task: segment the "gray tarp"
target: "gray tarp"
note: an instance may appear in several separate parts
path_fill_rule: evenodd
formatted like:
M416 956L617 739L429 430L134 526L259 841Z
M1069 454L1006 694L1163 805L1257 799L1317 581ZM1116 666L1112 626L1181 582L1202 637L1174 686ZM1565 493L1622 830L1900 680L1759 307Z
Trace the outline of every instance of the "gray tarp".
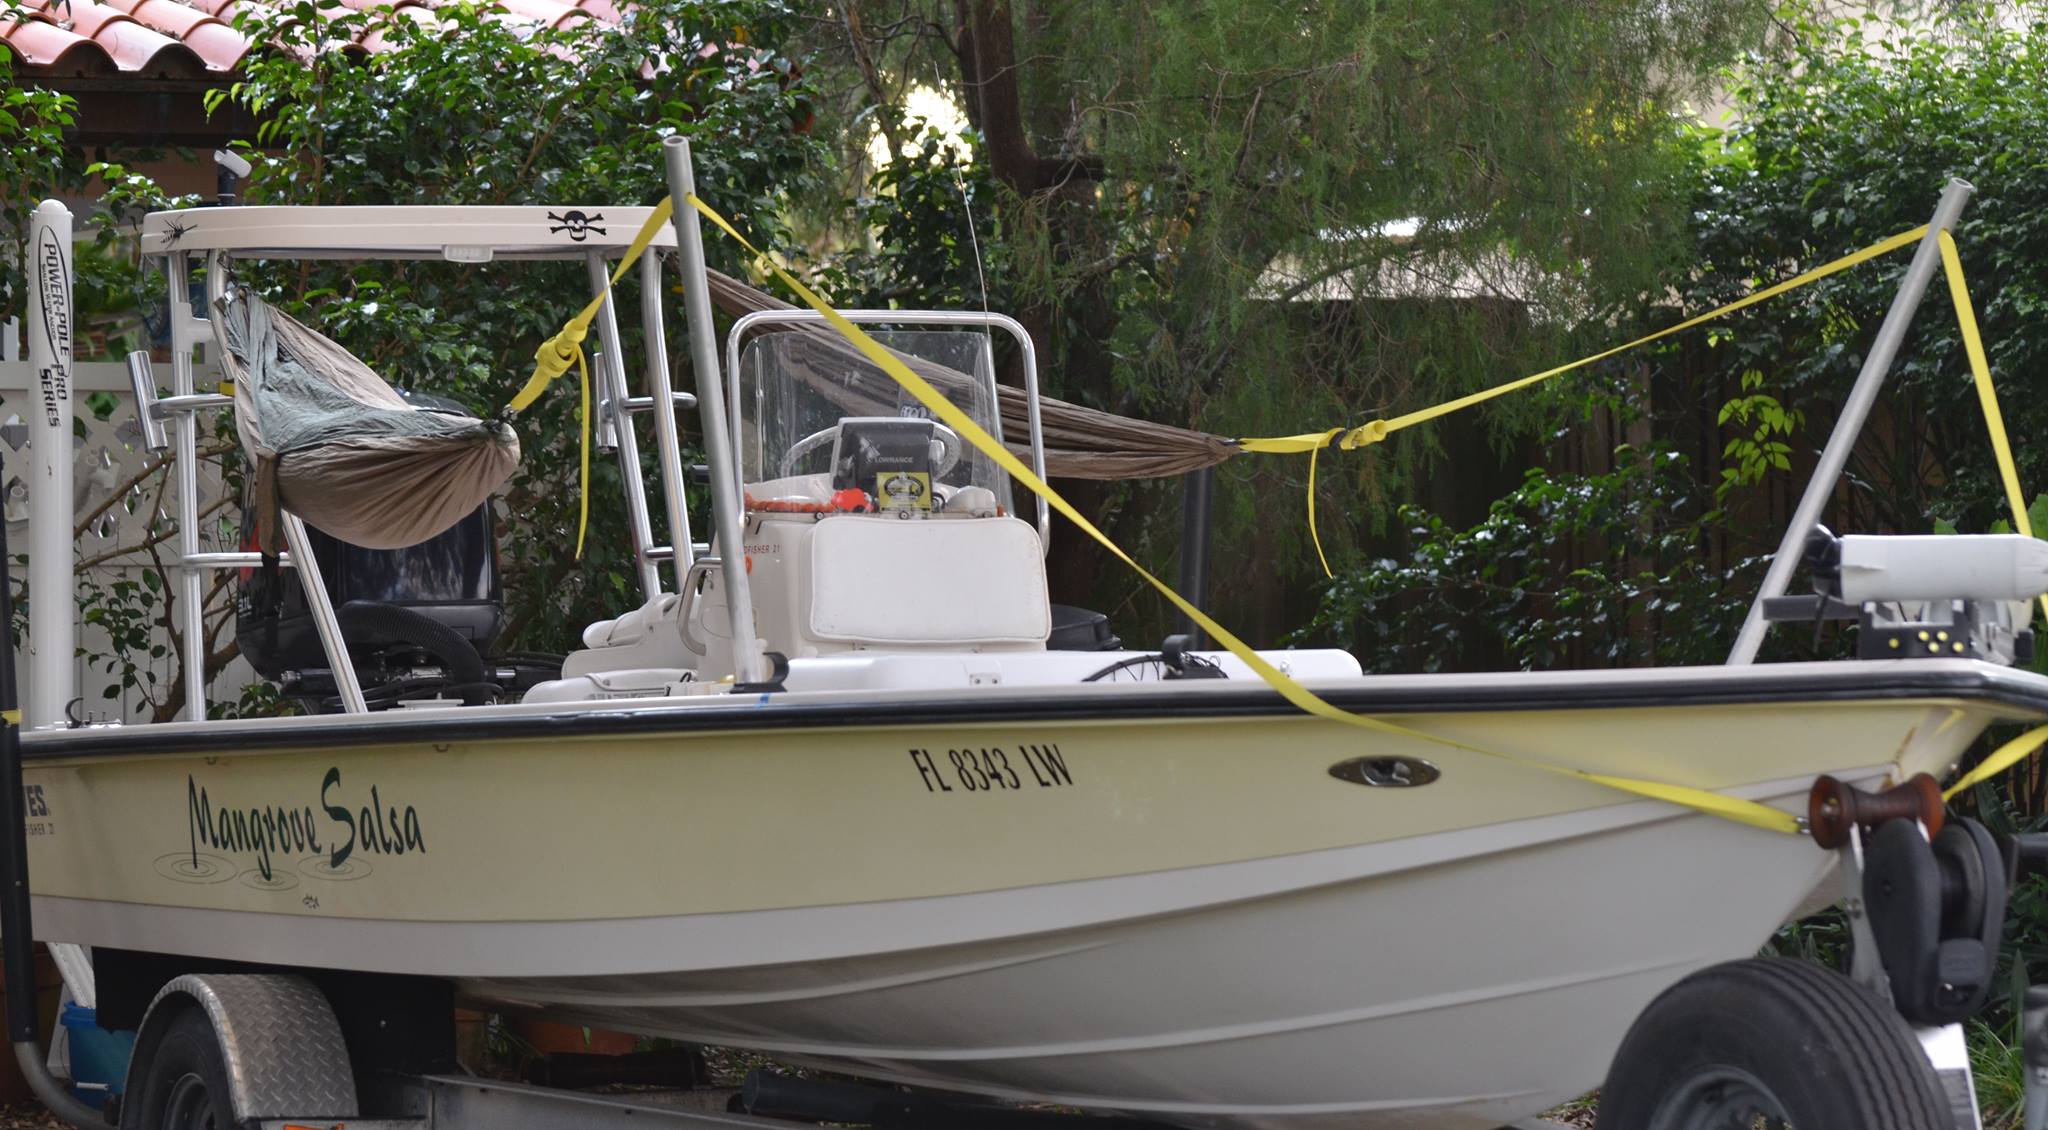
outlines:
M1121 416L1047 397L1041 399L1041 420L1048 476L1082 479L1117 480L1180 475L1219 464L1241 453L1242 449L1227 439L1210 434ZM791 305L720 272L710 271L709 290L714 306L735 317L758 310L791 309ZM1022 458L1029 460L1026 398L1022 390L1002 385L998 390L1006 445ZM812 324L799 327L818 337L822 348L864 366L869 363L829 326ZM901 358L921 375L941 386L968 378L921 359L906 356Z
M214 323L223 330L222 365L234 381L236 422L242 445L255 462L254 488L260 548L274 555L280 546L279 504L330 535L366 548L389 549L416 544L441 533L486 500L519 464L519 441L506 423L411 406L369 368L332 341L240 290L223 302Z

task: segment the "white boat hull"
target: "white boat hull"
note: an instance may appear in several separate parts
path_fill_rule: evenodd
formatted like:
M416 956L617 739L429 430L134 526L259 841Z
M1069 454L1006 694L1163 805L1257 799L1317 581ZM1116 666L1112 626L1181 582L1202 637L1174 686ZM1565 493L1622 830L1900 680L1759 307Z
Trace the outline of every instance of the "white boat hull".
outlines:
M31 847L43 936L159 953L446 977L469 1000L654 1035L753 1048L870 1077L1136 1114L1192 1126L1499 1127L1595 1087L1629 1023L1657 992L1695 968L1752 954L1823 878L1832 859L1808 842L1625 796L1585 782L1439 746L1426 753L1311 719L1213 717L1215 689L1184 717L1028 724L1062 749L1071 782L1002 791L934 790L907 751L941 745L933 725L838 727L821 754L819 731L617 736L588 749L561 742L348 750L279 748L253 756L38 757L32 771L60 813L80 794L127 818L60 830ZM2006 671L1998 688L1843 702L1837 673L1768 701L1743 701L1721 676L1697 675L1690 705L1491 710L1409 716L1403 723L1535 757L1673 780L1796 809L1820 771L1866 782L1948 768L1989 721L2029 716L2048 681ZM380 782L382 805L417 804L425 850L372 856L368 879L325 882L318 858L262 873L253 854L217 848L209 881L175 881L192 824L187 783L206 780L214 798L268 796L320 777L323 767ZM1440 781L1411 789L1369 789L1330 777L1331 762L1397 750L1440 765ZM1637 676L1583 673L1535 686L1627 698ZM493 770L487 798L461 789Z

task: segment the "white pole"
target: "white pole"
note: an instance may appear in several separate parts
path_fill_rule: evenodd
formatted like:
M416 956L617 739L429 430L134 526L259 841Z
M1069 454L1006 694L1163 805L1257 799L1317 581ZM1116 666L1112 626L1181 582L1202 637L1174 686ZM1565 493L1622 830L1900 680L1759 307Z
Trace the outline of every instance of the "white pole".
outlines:
M696 188L688 141L678 135L664 138L665 167L672 200L672 224L677 233L680 270L697 387L696 391L711 482L712 509L721 562L720 571L732 629L736 680L755 683L768 677L756 631L742 533L741 490L726 421L721 378L698 215L687 199Z
M29 675L25 705L27 728L60 725L75 694L76 608L73 543L73 398L72 215L62 203L45 199L32 214L30 241L28 359L35 378L35 397L27 416L31 451L29 491Z

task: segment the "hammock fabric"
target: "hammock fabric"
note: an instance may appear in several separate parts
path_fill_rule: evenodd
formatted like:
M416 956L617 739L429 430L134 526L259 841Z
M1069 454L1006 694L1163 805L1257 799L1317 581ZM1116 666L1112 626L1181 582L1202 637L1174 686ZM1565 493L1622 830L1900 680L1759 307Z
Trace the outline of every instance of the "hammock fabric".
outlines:
M393 549L418 544L441 533L482 504L519 464L517 438L506 423L411 405L363 363L330 340L238 288L222 301L214 323L223 329L222 367L233 380L236 423L242 445L254 461L254 495L259 549L274 556L282 545L280 506L340 540L371 549Z
M1180 475L1218 465L1243 452L1230 440L1212 434L1139 420L1057 400L1041 397L1041 422L1048 474L1053 477L1100 480L1122 480ZM708 272L711 302L729 315L738 316L760 310L790 310L793 306L716 270ZM1006 385L997 388L1005 445L1022 458L1029 459L1027 401L1023 391ZM845 362L865 367L870 363L847 341L824 324L798 324L795 328L815 336L819 349ZM904 355L899 358L924 378L943 389L967 380L967 376L922 359Z

